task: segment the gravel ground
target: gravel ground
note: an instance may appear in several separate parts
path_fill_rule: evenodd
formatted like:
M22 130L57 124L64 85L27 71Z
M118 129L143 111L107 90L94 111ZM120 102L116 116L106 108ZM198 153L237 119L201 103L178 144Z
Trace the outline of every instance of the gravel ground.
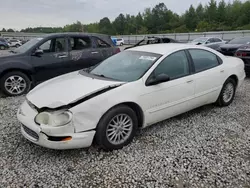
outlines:
M234 103L230 106L225 108L220 108L210 105L195 110L163 122L140 131L138 133L132 144L121 150L107 153L99 150L94 147L86 149L62 151L56 151L43 148L35 145L23 138L20 132L20 126L16 118L16 112L24 97L6 98L0 97L0 188L13 187L109 187L174 187L178 188L187 187L242 187L246 188L250 186L250 140L249 142L250 131L250 81L249 77L237 93ZM0 51L0 53L6 53L6 51Z
M0 98L0 187L87 187L163 187L161 188L172 187L180 188L185 187L225 187L229 188L244 187L250 187L250 147L249 143L250 129L250 79L246 79L242 87L237 93L235 100L231 106L223 108L219 108L212 105L203 107L139 131L132 144L119 151L105 152L93 147L86 149L59 151L50 150L35 145L23 138L20 132L20 126L16 118L16 112L18 107L24 99L24 97L9 98Z

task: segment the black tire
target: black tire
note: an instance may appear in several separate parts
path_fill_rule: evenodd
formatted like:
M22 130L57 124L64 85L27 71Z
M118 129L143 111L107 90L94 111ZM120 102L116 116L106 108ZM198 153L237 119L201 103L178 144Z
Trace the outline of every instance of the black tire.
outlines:
M97 145L106 151L110 151L114 150L121 149L125 146L132 142L133 139L135 135L136 131L138 127L138 120L136 114L132 109L125 105L120 105L111 109L102 117L97 126L95 138L95 141ZM107 137L107 133L106 132L109 124L111 120L119 114L124 114L130 117L133 123L132 124L132 130L130 133L128 137L124 142L119 144L115 144L111 143Z
M3 45L0 45L0 50L5 50L7 48Z
M31 85L31 81L26 74L23 73L19 71L10 71L12 72L8 72L0 78L0 88L3 93L8 96L17 96L25 94L30 91ZM15 94L8 91L8 90L5 86L5 81L10 77L12 76L18 76L22 78L25 82L26 83L26 87L24 87L23 91L20 93Z
M21 46L18 44L15 45L16 49L17 48Z
M120 46L123 46L123 43L121 43Z
M235 96L236 89L236 85L237 85L235 80L231 78L228 78L225 82L223 86L220 94L218 99L217 100L216 104L219 106L223 107L226 106L230 105L233 101ZM226 89L228 86L229 85L233 86L233 92L231 97L227 100L223 97L225 92L226 92Z

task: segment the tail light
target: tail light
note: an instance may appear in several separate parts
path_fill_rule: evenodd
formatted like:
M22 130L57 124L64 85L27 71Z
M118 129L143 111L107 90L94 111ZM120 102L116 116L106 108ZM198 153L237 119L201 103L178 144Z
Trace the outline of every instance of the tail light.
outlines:
M244 57L248 55L247 54L246 52L236 52L236 56L240 57Z
M115 50L115 54L119 53L120 52L121 52L120 48L116 48Z

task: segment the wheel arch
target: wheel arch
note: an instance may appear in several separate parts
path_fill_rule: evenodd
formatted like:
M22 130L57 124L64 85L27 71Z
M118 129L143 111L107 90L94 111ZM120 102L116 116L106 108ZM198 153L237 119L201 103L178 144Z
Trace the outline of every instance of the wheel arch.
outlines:
M102 116L99 120L100 123L100 121L105 114L113 108L114 108L121 105L125 105L132 109L136 114L136 115L138 118L138 127L141 128L143 127L145 119L143 110L142 109L137 103L133 102L122 102L120 103L115 105L108 109Z
M32 75L31 71L19 68L8 68L10 69L6 69L0 73L0 78L1 78L6 74L10 72L12 72L16 71L21 72L27 76L30 80L32 83L34 80L34 79Z
M233 74L227 78L229 79L230 78L234 80L236 83L236 88L238 85L238 81L239 81L238 77L234 74Z

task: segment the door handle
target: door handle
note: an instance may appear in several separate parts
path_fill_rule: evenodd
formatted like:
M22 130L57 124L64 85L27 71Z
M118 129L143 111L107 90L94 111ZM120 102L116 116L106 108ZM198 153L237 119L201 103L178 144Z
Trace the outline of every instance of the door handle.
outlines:
M194 81L192 80L188 80L187 83L192 83Z
M96 52L91 52L91 54L98 54L100 52L94 51Z
M223 70L219 71L222 73L225 71Z

